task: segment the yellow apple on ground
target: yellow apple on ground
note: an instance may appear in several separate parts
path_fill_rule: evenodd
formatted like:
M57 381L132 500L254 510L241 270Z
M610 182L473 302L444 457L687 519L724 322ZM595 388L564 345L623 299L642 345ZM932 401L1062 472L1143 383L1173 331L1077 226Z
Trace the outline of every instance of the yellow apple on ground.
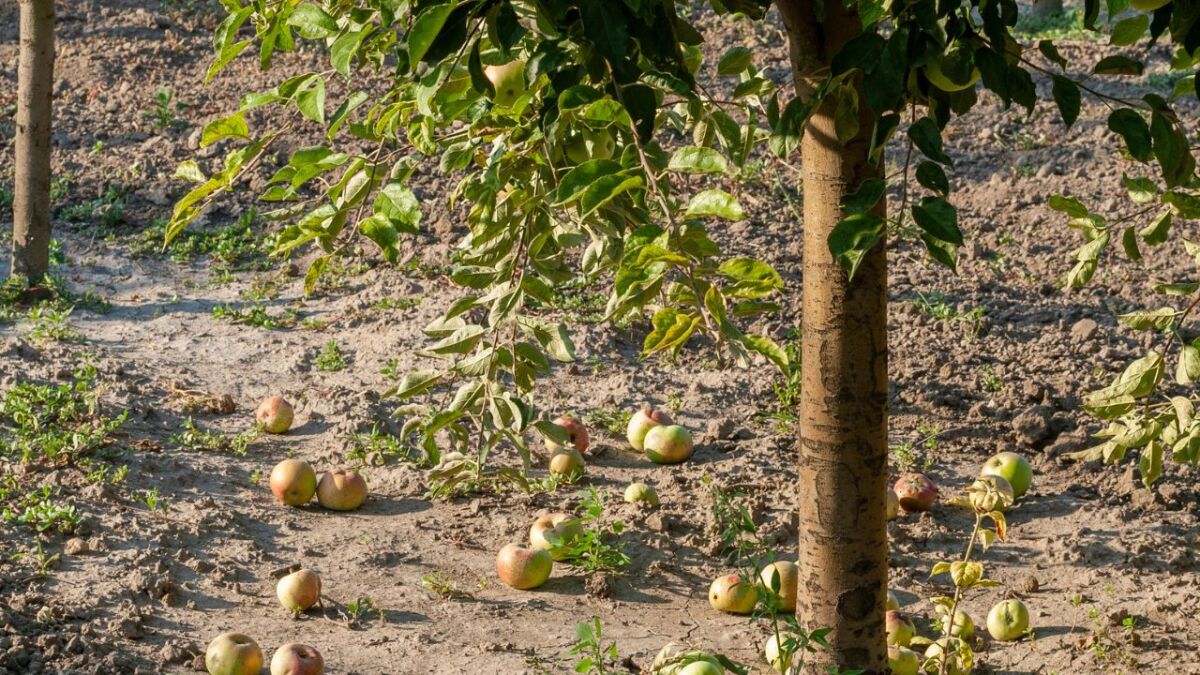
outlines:
M889 521L896 519L899 512L899 501L894 491L889 488L886 495L886 519Z
M627 427L626 437L631 446L639 452L643 451L645 437L652 427L662 425L669 425L674 422L668 413L653 408L648 403L644 403L631 417Z
M495 89L493 100L497 105L504 107L510 107L526 92L525 67L525 62L516 60L505 64L488 66L484 68L484 73Z
M573 448L563 448L551 456L549 463L549 473L565 478L573 482L583 476L585 472L585 464L581 454Z
M289 430L294 418L294 410L290 403L278 396L270 396L262 401L258 407L255 414L257 423L264 431L274 434L282 434Z
M780 673L787 673L791 665L792 658L790 654L786 655L781 654L780 645L777 636L773 634L768 639L764 647L764 658L774 671Z
M234 632L226 632L214 638L207 647L205 655L205 667L210 675L259 675L263 665L263 653L255 641L246 635Z
M897 610L901 607L899 601L896 595L890 590L888 590L886 595L885 610Z
M754 585L737 574L729 574L717 578L710 584L709 597L710 604L715 610L735 614L748 614L752 613L757 602L757 595Z
M589 446L589 435L586 426L578 420L569 416L561 416L552 422L561 427L567 432L570 445L580 453L586 452ZM547 436L543 442L547 450L551 455L565 447Z
M624 492L624 500L628 503L636 503L643 502L656 507L659 503L659 498L655 489L651 486L645 483L639 482L634 482L629 485Z
M918 675L920 669L921 659L919 655L914 651L907 647L896 645L889 645L888 650L888 661L892 675Z
M896 610L886 611L885 626L887 635L886 642L890 645L909 646L916 633L916 627L912 620L902 613Z
M296 459L285 459L277 464L272 470L269 477L269 486L274 496L279 502L293 506L300 506L310 502L317 489L317 478L314 470L308 462Z
M660 425L652 428L647 432L643 444L646 455L651 461L660 464L676 464L687 460L694 453L694 445L690 432L684 427L677 425Z
M1018 599L1009 599L996 604L990 611L987 618L987 629L992 638L1001 641L1010 641L1019 639L1029 632L1029 613L1027 607Z
M968 640L974 636L974 622L964 610L956 610L951 624L950 633L951 636ZM944 614L941 620L945 621L946 618Z
M940 673L941 664L945 661L945 675L970 675L971 669L966 667L959 655L959 649L964 645L958 638L952 637L948 638L944 637L928 645L925 654L925 660L938 669L930 672Z
M711 661L695 661L688 664L678 671L678 675L725 675L725 671L723 667Z
M315 572L304 568L283 577L277 582L276 589L277 598L283 607L293 612L301 612L307 610L319 601L321 593L321 581L319 575Z
M365 501L368 494L367 484L361 475L352 470L336 470L324 472L317 487L317 498L322 507L332 510L343 511L350 511L359 508Z
M529 531L530 548L545 550L549 552L553 560L557 561L561 560L566 556L569 545L582 536L584 531L580 520L569 514L560 512L548 514L538 517L534 522Z
M779 582L779 589L775 598L775 610L787 612L794 612L796 607L798 588L798 565L790 561L777 561L764 567L760 574L760 581L765 589L771 590L774 585L774 577L778 574Z
M274 654L270 666L270 675L321 675L324 671L324 661L319 652L312 646L299 643L290 643L282 645Z
M549 579L553 566L553 561L549 552L542 549L534 549L522 547L516 544L509 544L500 549L496 559L496 569L498 577L507 585L518 590L529 590L543 585Z

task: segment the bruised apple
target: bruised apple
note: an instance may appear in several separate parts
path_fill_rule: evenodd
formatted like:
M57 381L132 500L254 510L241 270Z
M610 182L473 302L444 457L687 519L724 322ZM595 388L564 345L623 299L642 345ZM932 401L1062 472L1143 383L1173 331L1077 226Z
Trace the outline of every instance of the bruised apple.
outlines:
M282 646L274 653L270 666L270 675L322 675L324 668L324 661L319 652L312 646L299 643L289 643Z
M258 424L264 431L274 434L282 434L289 430L294 418L294 410L290 403L278 396L270 396L262 401L256 410L255 416Z
M283 577L277 582L276 591L277 598L283 607L293 612L301 612L307 610L319 601L321 593L321 581L319 575L315 572L304 568Z
M907 512L927 511L931 508L937 497L937 489L929 478L920 473L908 473L901 476L894 485L894 491L898 499L900 508Z
M322 507L332 510L343 511L349 511L357 509L365 502L368 493L367 484L361 475L352 470L335 470L323 473L317 488L317 498Z
M310 502L317 489L317 478L314 470L308 462L296 459L285 459L277 464L270 473L269 484L272 493L279 502L292 506L300 506Z
M538 517L530 528L529 539L531 548L545 550L549 552L553 560L558 561L565 558L569 545L581 537L584 532L581 521L567 513L561 513L548 514Z
M499 551L496 561L496 569L498 577L507 585L518 590L526 590L539 587L547 581L552 571L553 561L549 552L542 549L533 549L522 547L516 544L507 544Z
M903 613L895 610L886 611L885 622L885 627L887 635L886 642L890 645L909 646L916 633L916 627L913 621Z
M263 653L255 641L246 635L228 631L214 638L207 647L205 655L205 667L210 675L258 675L263 665Z
M717 578L710 584L709 595L710 604L715 610L736 614L748 614L752 613L757 602L757 595L754 585L737 574L729 574Z
M671 416L664 411L655 409L646 403L631 416L627 429L626 437L631 446L639 452L644 450L644 440L648 432L654 427L661 425L669 425L673 423Z
M580 453L586 452L589 446L589 435L586 426L578 420L569 416L562 416L552 421L556 425L562 427L566 432L571 446ZM544 443L547 450L552 455L565 446L546 436Z

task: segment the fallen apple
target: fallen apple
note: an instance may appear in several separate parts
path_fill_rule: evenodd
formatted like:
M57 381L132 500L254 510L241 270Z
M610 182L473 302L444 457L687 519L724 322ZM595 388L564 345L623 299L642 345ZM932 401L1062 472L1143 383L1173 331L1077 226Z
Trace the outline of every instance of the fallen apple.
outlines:
M723 667L711 661L695 661L686 665L678 671L678 675L725 675L725 671Z
M279 502L292 506L300 506L310 502L317 489L317 478L314 470L308 462L296 459L285 459L277 464L272 470L269 477L269 486L274 496Z
M903 613L896 610L886 611L885 619L886 639L887 644L908 647L911 643L912 639L916 634L916 627L913 621Z
M975 628L973 621L965 611L959 609L955 611L953 620L949 631L951 636L968 640L973 637ZM941 620L945 621L944 613Z
M309 645L298 643L283 644L274 654L270 664L270 675L322 675L324 668L323 658L315 648Z
M885 610L897 610L901 607L897 596L890 590L888 590L886 595Z
M1010 641L1019 639L1029 632L1029 612L1024 603L1016 599L1008 599L996 604L990 611L987 618L987 629L992 638L1001 641Z
M274 434L282 434L289 430L294 418L294 410L290 403L278 396L270 396L262 401L256 410L255 416L258 426L266 432Z
M982 513L1005 510L1014 502L1014 491L1009 482L1002 477L994 475L987 475L976 479L967 490L969 500L973 508Z
M640 453L644 448L644 440L648 432L654 427L661 425L670 425L673 421L669 414L664 411L655 409L647 403L642 405L631 417L627 429L626 437L631 446Z
M760 574L760 581L765 589L774 594L774 602L776 610L787 612L794 612L796 608L798 589L798 577L799 569L796 563L784 560L772 563L764 567Z
M968 665L969 661L964 655L967 651L966 645L956 637L943 638L930 643L925 652L926 668L935 668L930 672L941 673L948 675L970 675L971 669ZM943 662L945 663L945 670L941 669Z
M349 511L359 508L366 500L368 493L367 483L358 472L351 470L336 470L324 472L317 486L317 498L321 506L330 510Z
M566 431L570 443L579 454L585 452L589 446L589 435L586 426L581 422L569 416L563 416L554 420L554 424L560 426ZM551 455L565 447L547 436L543 442L547 450Z
M626 487L624 494L624 500L628 503L646 503L656 507L660 503L656 490L651 486L645 483L639 482L635 482Z
M716 610L734 614L748 614L752 613L757 602L757 595L754 585L737 574L729 574L717 578L710 584L709 595L710 605Z
M529 533L530 548L545 550L549 552L553 560L558 561L563 559L567 554L569 545L581 537L584 532L582 524L580 520L567 513L552 513L538 517L531 526Z
M504 107L510 107L526 92L525 61L515 60L504 64L496 65L490 65L484 68L484 74L494 87L495 93L493 100L497 105Z
M572 482L579 479L585 472L585 464L581 454L573 448L563 448L552 455L549 461L549 472L554 475L563 477Z
M684 427L677 425L661 425L651 428L646 434L643 444L646 455L651 461L660 464L674 464L682 462L690 458L694 450L694 445L690 432Z
M899 477L894 486L894 491L898 499L900 508L907 512L927 511L931 508L937 497L937 490L931 480L923 474L917 473L908 473Z
M553 568L553 559L548 551L541 549L534 549L522 547L516 544L508 544L500 549L496 559L496 571L500 579L507 585L515 589L526 590L536 588L544 584L550 576Z
M921 659L919 655L914 651L906 646L894 645L889 645L888 650L888 659L889 667L892 675L918 675L920 669Z
M1025 494L1031 486L1033 477L1033 470L1028 460L1016 452L1002 452L993 456L984 463L980 475L984 476L993 475L1002 477L1010 483L1015 498L1019 498Z
M888 488L886 498L886 519L889 521L896 519L899 511L899 501L894 490Z
M219 635L210 642L205 652L205 667L210 675L258 675L263 665L263 653L255 641L246 635L233 632L227 632Z
M321 593L321 581L319 575L315 572L304 568L283 577L277 582L276 589L277 598L283 607L293 612L302 612L310 608L319 601Z
M781 654L781 652L778 636L773 634L769 637L764 646L764 658L774 671L782 674L787 673L791 666L792 654Z

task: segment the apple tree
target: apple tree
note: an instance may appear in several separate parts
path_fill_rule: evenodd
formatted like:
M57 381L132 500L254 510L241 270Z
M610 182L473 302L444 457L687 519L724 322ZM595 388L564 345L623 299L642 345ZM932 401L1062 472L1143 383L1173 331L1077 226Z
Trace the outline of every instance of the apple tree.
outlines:
M50 184L51 120L54 59L54 32L55 14L53 0L20 0L17 115L16 122L13 241L11 274L25 278L29 284L38 284L48 272L51 224Z
M1099 97L1114 109L1108 125L1123 137L1130 159L1156 168L1136 180L1138 196L1179 217L1192 217L1194 169L1187 133L1168 100L1152 96L1130 101L1105 93L1096 79L1142 72L1140 62L1124 54L1072 65L1047 41L1024 46L1011 35L1019 10L1016 0L775 0L788 40L793 87L778 88L755 63L762 56L743 46L708 55L688 4L634 0L221 0L228 14L215 33L210 81L232 60L252 54L268 69L275 55L306 41L325 46L329 68L289 77L270 90L246 94L236 112L205 125L202 145L234 139L222 162L209 168L185 161L177 175L196 184L176 205L166 236L170 239L300 124L323 131L323 142L293 152L260 196L286 226L277 239L280 255L317 246L304 282L310 290L332 259L365 237L394 262L401 238L418 230L421 204L405 183L417 171L436 171L456 180L448 202L465 215L468 228L449 275L462 294L429 326L425 352L443 365L406 374L390 394L403 401L404 433L422 445L444 492L473 489L486 481L524 480L523 469L490 467L489 454L502 443L515 448L529 465L528 439L538 433L564 441L563 430L545 420L533 403L537 379L575 356L568 327L545 318L557 287L579 281L609 285L606 319L618 322L649 315L645 354L676 352L701 335L735 366L762 357L785 371L797 366L769 336L747 332L747 319L776 310L781 276L764 261L725 254L711 233L723 223L747 218L736 189L752 157L800 158L803 187L803 331L799 436L800 621L811 627L830 627L829 647L809 664L885 671L883 609L886 585L887 371L885 238L890 230L919 239L932 259L953 271L964 236L949 196L951 161L940 134L953 116L967 114L986 89L999 101L1032 112L1039 101L1034 75L1049 82L1054 104L1067 126L1078 118L1083 94ZM1172 67L1193 70L1200 36L1200 3L1180 0L1128 12L1127 0L1108 0L1106 18L1116 45L1167 39L1178 47ZM1070 282L1087 281L1118 223L1110 224L1067 197L1056 200L1086 237ZM708 9L731 20L762 20L771 6L760 0L711 0ZM285 126L250 128L260 106L279 106L296 114ZM1164 226L1151 226L1122 237L1127 252L1163 238ZM1122 384L1121 396L1147 395L1145 363ZM888 146L899 146L904 169L891 177L883 172ZM1099 0L1086 0L1085 23L1099 31ZM886 209L889 182L898 185L901 197Z

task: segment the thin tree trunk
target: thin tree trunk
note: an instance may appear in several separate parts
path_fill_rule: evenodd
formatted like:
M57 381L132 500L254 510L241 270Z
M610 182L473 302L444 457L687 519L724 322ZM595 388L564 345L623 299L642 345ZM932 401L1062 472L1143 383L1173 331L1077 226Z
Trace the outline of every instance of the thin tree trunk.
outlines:
M828 235L842 217L840 200L878 172L867 161L874 116L866 106L859 81L859 134L844 144L837 139L834 120L835 101L828 99L813 114L802 142L803 214L802 393L800 407L799 471L799 618L808 629L831 627L831 649L811 656L812 672L824 672L831 665L882 674L887 669L884 618L888 553L886 528L887 424L886 260L882 241L864 257L852 282L828 249ZM827 74L832 57L861 29L858 16L840 2L809 0L776 0L788 31L797 90L804 97ZM885 214L882 200L876 213Z
M1034 0L1031 11L1034 16L1043 18L1060 14L1064 11L1063 0Z
M13 259L12 273L27 278L32 285L40 282L48 272L50 232L50 156L52 111L51 107L54 61L54 32L55 14L53 0L20 0L20 41L18 71L18 103L16 120Z

